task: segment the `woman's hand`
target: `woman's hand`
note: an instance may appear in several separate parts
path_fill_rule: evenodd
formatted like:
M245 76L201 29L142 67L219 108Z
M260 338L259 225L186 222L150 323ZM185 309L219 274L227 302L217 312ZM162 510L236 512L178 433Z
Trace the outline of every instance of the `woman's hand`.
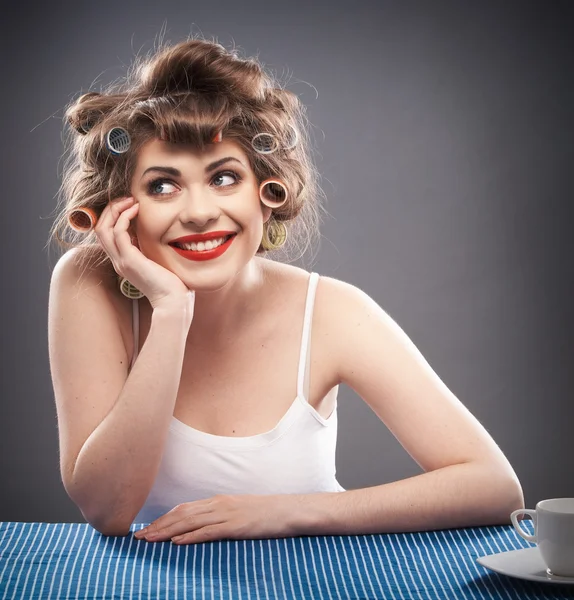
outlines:
M200 543L225 539L262 539L286 537L293 537L299 535L296 524L300 519L301 501L298 495L284 494L286 495L218 495L208 499L180 504L153 522L144 529L138 531L134 534L137 539L144 538L148 541L161 542L171 540L178 544ZM157 537L151 537L149 533L155 533Z
M161 307L188 306L191 320L193 316L193 311L195 295L175 274L157 263L147 258L139 249L136 238L135 245L130 238L129 229L131 219L135 218L139 209L139 203L135 202L133 196L111 201L103 211L95 227L95 233L102 246L110 258L117 274L126 278L146 296L154 309Z

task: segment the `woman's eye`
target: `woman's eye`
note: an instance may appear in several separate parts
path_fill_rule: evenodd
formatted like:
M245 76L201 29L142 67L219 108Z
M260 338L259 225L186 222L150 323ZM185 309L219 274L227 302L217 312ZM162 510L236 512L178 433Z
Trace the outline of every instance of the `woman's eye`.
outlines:
M239 175L231 171L227 171L216 174L212 180L216 187L229 187L238 183L240 179ZM231 183L223 184L218 185L217 183L225 180L226 179L231 179Z
M170 180L163 178L159 178L151 181L147 184L147 190L148 194L157 196L164 195L169 195L175 191L171 189L176 187ZM226 188L231 187L237 184L241 181L241 177L236 172L231 171L217 173L212 180L212 184L216 187ZM168 186L167 191L164 186Z
M165 195L169 194L169 190L167 193L159 191L157 190L162 186L166 185L174 187L168 180L162 179L156 179L158 180L151 181L148 185L148 193L152 195Z

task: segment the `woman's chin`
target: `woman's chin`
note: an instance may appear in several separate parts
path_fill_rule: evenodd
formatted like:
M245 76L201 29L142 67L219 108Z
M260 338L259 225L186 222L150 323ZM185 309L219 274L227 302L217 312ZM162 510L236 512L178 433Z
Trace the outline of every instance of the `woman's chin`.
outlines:
M193 278L186 273L182 273L180 269L175 271L173 271L190 290L193 290L199 293L211 293L219 291L231 283L232 278L221 270L218 272L204 270L193 274Z

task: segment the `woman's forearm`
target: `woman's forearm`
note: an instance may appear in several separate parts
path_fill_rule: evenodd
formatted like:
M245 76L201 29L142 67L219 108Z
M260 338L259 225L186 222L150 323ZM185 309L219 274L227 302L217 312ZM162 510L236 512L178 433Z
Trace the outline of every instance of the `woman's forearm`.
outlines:
M296 530L302 535L354 535L380 533L408 532L502 524L510 523L510 512L524 507L523 492L517 479L509 479L508 473L501 473L498 468L487 464L471 462L449 466L383 485L337 493L321 493L298 496L298 519Z
M149 333L119 396L112 409L85 442L76 460L71 485L66 489L72 500L78 505L87 521L102 534L115 535L127 528L145 501L158 471L178 391L189 324L182 310L166 313L153 312Z

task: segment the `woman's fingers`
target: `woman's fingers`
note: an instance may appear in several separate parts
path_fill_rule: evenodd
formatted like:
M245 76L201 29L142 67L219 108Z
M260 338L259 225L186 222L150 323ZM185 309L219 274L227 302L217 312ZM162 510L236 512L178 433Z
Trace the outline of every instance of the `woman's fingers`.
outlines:
M116 270L121 259L116 237L114 233L114 228L122 212L133 203L134 199L131 197L114 200L106 206L95 228L96 234L105 250L110 257Z
M129 231L131 220L137 215L139 208L139 203L137 203L125 209L120 215L114 227L115 241L120 253L124 255L129 252L131 247L135 245L132 241Z

